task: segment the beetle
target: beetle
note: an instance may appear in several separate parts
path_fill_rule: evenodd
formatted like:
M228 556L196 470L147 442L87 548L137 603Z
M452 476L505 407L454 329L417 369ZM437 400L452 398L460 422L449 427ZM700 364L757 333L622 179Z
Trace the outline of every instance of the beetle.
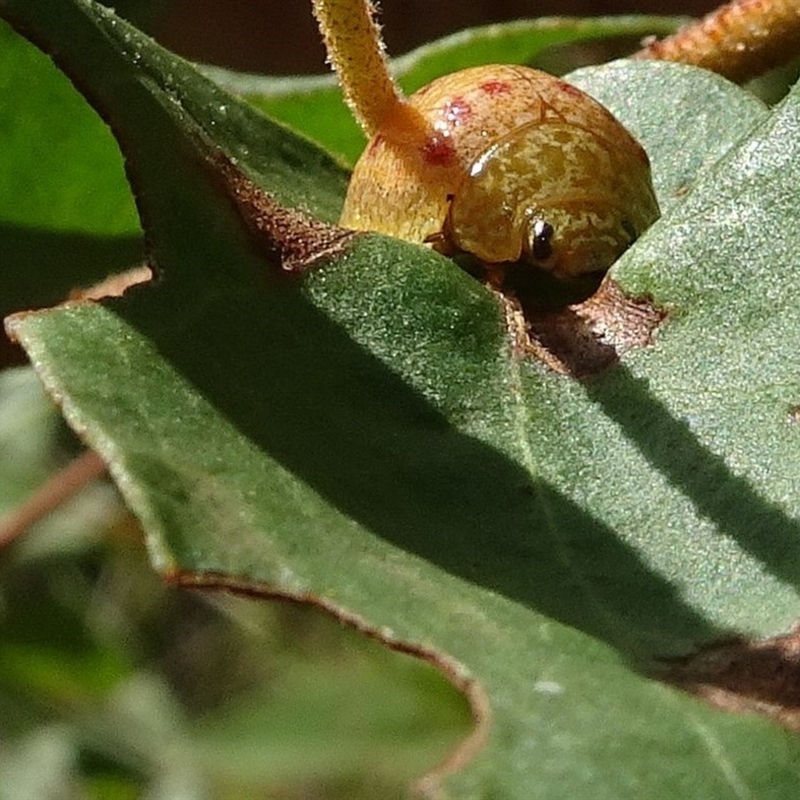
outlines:
M344 227L381 232L414 242L427 243L444 254L471 253L490 270L518 261L566 278L605 270L660 215L647 154L638 142L606 108L579 89L547 73L521 66L487 65L457 72L437 79L408 98L407 103L427 121L424 135L393 133L390 119L372 139L354 168L341 220Z

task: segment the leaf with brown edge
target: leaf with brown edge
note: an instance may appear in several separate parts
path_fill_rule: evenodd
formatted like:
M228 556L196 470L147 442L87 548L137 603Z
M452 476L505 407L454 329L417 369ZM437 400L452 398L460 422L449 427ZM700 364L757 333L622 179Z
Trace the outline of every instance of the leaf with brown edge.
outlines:
M387 630L374 628L363 618L347 613L342 609L329 603L326 598L310 594L294 595L277 592L274 586L233 578L227 575L207 572L199 573L178 571L165 574L165 579L173 585L206 591L230 593L235 596L253 599L275 599L312 605L332 615L342 624L352 628L362 635L376 641L394 651L406 654L428 662L446 676L467 697L472 715L474 728L446 757L413 786L413 794L421 796L436 795L440 781L448 775L461 769L473 759L485 745L492 723L491 705L481 684L463 670L459 664L437 650L420 645L398 640Z
M558 373L578 379L583 379L600 373L619 363L622 356L633 348L645 347L653 344L655 331L667 316L667 310L657 308L648 298L628 298L613 279L607 277L593 294L583 302L558 309L526 308L525 304L512 297L506 298L508 324L521 354L531 356Z
M796 252L797 226L778 224L794 198L797 96L771 116L724 82L668 65L615 65L592 74L621 103L617 113L647 141L667 214L617 264L611 277L624 297L609 304L627 311L620 326L654 338L650 346L628 348L614 366L584 382L554 373L513 347L501 302L455 264L422 248L367 234L346 240L307 217L333 221L344 183L341 171L321 153L243 107L95 4L81 0L0 0L0 11L22 18L74 74L81 74L124 143L159 280L102 303L73 304L9 322L69 421L104 458L130 506L143 522L153 565L165 575L317 603L396 648L428 655L458 673L461 687L479 687L492 709L484 746L456 771L434 774L419 785L423 796L466 800L553 798L726 798L742 787L758 799L789 797L800 781L797 740L764 719L722 713L643 674L733 633L774 637L796 618L800 549L794 481L798 465L785 414L800 394L792 373L794 288L770 257ZM671 312L653 331L648 312L632 323L638 297ZM291 277L278 267L286 259L301 264L330 245L334 250ZM746 172L747 157L764 160L760 187ZM723 228L724 264L706 242ZM617 316L589 318L605 337ZM745 235L754 247L743 254L733 245Z
M210 157L213 179L218 179L226 192L232 199L244 223L250 230L261 253L272 259L276 259L280 270L290 273L302 271L311 267L320 259L334 257L342 252L355 233L321 221L300 210L283 207L239 170L228 157L218 153Z
M738 713L759 713L770 717L796 733L800 732L800 630L796 626L790 633L766 639L751 641L741 638L708 646L690 657L676 660L667 667L664 674L665 679L726 711Z

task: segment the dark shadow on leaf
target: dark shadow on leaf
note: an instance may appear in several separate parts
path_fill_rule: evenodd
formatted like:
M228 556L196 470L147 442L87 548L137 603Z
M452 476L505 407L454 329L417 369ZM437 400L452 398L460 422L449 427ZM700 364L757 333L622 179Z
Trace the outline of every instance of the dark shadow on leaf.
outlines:
M672 485L692 501L699 514L711 520L722 534L735 540L739 546L759 560L774 576L788 584L800 588L800 523L786 515L782 508L759 495L748 480L731 472L723 459L700 444L686 423L672 416L668 410L650 391L646 380L635 377L621 364L604 378L587 384L587 393L620 427L653 467L665 476Z
M211 294L214 302L200 311L180 295L171 295L168 281L133 294L112 307L143 334L182 375L255 445L327 499L337 509L392 545L417 555L459 577L608 642L640 663L654 656L683 653L722 634L683 603L673 586L649 569L615 533L544 482L535 480L503 453L454 429L445 417L377 359L355 343L346 331L309 303L291 282L245 288L219 284ZM199 470L201 454L185 454ZM267 483L256 491L270 493ZM265 537L271 524L264 519Z

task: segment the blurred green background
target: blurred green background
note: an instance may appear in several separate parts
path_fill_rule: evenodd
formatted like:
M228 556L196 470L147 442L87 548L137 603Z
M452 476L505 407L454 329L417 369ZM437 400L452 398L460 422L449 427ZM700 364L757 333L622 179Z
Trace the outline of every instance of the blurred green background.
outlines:
M69 798L182 798L394 798L413 777L440 761L469 726L467 704L436 670L411 657L393 653L347 629L327 615L299 604L246 600L222 594L207 594L165 586L148 566L138 527L107 482L97 482L0 553L0 800L58 800ZM13 368L0 372L0 452L5 456L0 467L0 514L4 513L79 449L29 368Z

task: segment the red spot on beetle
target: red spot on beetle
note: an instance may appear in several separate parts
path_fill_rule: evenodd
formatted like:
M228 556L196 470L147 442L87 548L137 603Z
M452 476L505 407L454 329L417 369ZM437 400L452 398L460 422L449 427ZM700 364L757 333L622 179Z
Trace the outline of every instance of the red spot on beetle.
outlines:
M480 84L479 88L484 92L490 95L496 95L505 94L511 91L511 87L508 82L499 80L491 80Z
M449 166L453 163L455 156L455 150L452 143L447 136L445 136L440 133L435 133L426 141L421 150L422 156L425 162L431 165L444 167Z
M576 87L566 82L558 80L556 83L558 90L564 94L576 98L583 97L584 93Z
M472 116L473 112L471 105L460 96L456 96L445 104L444 109L445 118L449 125L454 126L458 126L462 124Z

